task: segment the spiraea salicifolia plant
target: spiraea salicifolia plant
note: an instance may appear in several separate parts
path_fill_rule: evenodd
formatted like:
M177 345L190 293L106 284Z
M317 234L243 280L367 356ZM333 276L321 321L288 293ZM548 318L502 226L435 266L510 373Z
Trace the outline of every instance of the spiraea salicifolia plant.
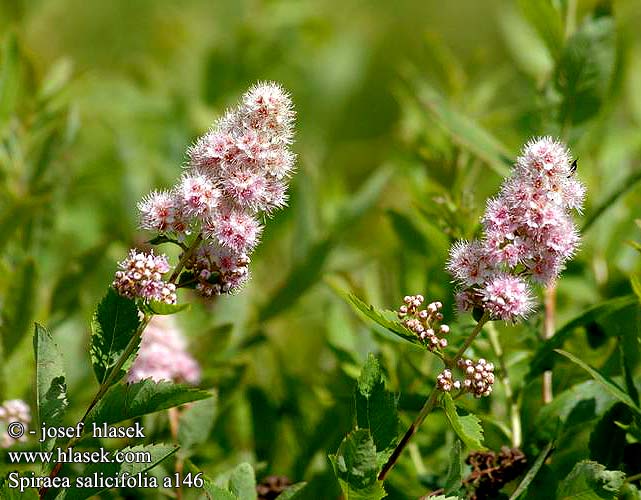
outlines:
M189 354L186 341L170 315L183 310L187 304L178 304L179 289L190 289L207 298L237 292L249 279L250 255L258 243L265 219L274 211L286 205L288 182L294 168L295 156L290 149L293 139L294 111L289 95L276 83L259 83L244 94L239 105L230 110L187 150L188 161L178 182L169 190L152 192L138 204L141 228L155 233L150 245L173 243L181 248L175 265L165 254L134 248L118 265L112 284L93 315L90 354L99 388L77 426L90 430L90 424L109 425L162 410L169 410L170 429L173 443L153 443L139 446L150 453L151 461L136 466L136 472L143 473L173 454L176 444L189 447L175 459L175 474L183 478L183 464L195 442L206 439L206 434L196 439L179 431L182 413L193 411L189 419L202 419L192 424L204 430L210 427L213 414L212 392L193 387L201 382L201 370L198 362ZM37 324L34 343L38 367L38 420L51 427L61 424L67 405L66 385L61 353L47 330ZM54 494L50 490L71 488L70 475L75 474L59 461L32 486L39 488L41 498ZM30 414L21 406L8 402L0 417L28 422ZM50 437L42 440L43 449L51 450L55 445L67 451L87 435L86 431L60 443ZM215 496L219 490L200 474L187 473L189 487L204 487ZM176 489L176 497L181 498L180 484L152 484L156 479L151 477L144 487L162 487ZM90 494L96 494L107 486L93 488Z
M558 278L565 264L575 253L579 245L580 235L572 220L572 211L581 211L585 189L575 175L576 165L565 145L549 137L535 138L527 143L515 163L510 176L504 180L498 196L489 200L482 220L482 238L471 241L457 241L452 246L446 267L456 283L456 303L460 314L471 312L477 324L459 346L452 346L450 327L446 324L441 302L436 301L426 304L423 295L407 295L395 313L396 318L376 310L351 294L349 300L353 306L393 333L420 346L440 359L445 366L436 378L433 390L415 420L399 441L397 437L398 416L395 409L395 397L384 389L382 377L375 360L370 360L364 369L356 392L358 430L348 436L332 459L340 482L354 488L350 480L351 469L344 465L355 458L351 453L355 449L375 449L377 463L383 467L370 471L368 484L357 487L372 498L383 498L382 482L429 413L437 406L442 406L453 429L461 440L472 448L481 448L481 428L477 418L469 414L464 425L453 401L466 394L479 398L491 396L496 379L501 381L501 363L495 375L495 363L482 358L476 360L463 356L488 322L499 320L511 326L536 311L535 284L548 285ZM386 406L379 406L377 415L361 415L358 398L388 401ZM520 423L515 415L512 444L518 446L520 439ZM380 445L380 429L387 427L388 434L384 447ZM496 332L491 323L487 327L491 343L495 344Z

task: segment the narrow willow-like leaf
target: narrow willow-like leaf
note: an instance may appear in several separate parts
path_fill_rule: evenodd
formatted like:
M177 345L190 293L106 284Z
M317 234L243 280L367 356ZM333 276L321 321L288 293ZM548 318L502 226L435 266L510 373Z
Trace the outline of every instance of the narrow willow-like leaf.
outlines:
M257 497L255 476L253 468L249 463L242 463L235 468L232 472L229 479L229 491L240 500L256 500Z
M589 373L592 378L597 382L609 393L618 400L622 402L639 415L641 415L641 408L637 405L635 403L630 396L611 380L589 365L582 360L570 353L556 348L555 352L565 357L582 368Z
M407 329L397 321L390 318L394 317L394 313L390 311L380 311L372 306L367 304L355 295L337 290L343 297L355 310L359 311L379 325L392 333L413 344L422 345L418 337L412 332Z
M550 54L554 59L558 59L563 43L563 28L561 20L560 13L555 9L550 0L519 0L518 3L520 9L524 16L536 31L545 44Z
M618 498L618 492L623 485L625 480L625 473L618 471L608 471L603 465L590 461L583 461L576 464L572 470L568 475L559 485L557 497L558 500L613 500Z
M372 437L368 429L358 429L347 435L344 439L335 455L330 455L330 459L342 490L345 500L381 500L386 494L381 483L377 480L378 468L376 450Z
M539 454L534 463L511 496L509 500L517 500L522 494L526 492L531 482L532 482L543 465L545 461L552 451L554 447L554 442L550 441Z
M470 118L456 110L433 88L423 81L416 81L414 85L419 103L423 105L425 110L438 124L442 126L456 144L474 154L482 160L501 177L507 176L512 162L507 148L488 132Z
M482 443L483 439L483 429L480 424L480 419L473 414L459 415L451 395L445 392L442 396L444 410L449 422L455 432L467 447L473 450L484 450L485 448Z
M85 429L90 428L92 423L99 425L105 424L112 424L187 403L213 397L209 392L165 381L157 383L149 378L135 383L113 385L89 413L86 420Z
M212 393L211 397L193 403L181 413L179 421L178 432L178 442L181 447L181 453L188 453L194 448L207 440L213 426L216 413L217 401L216 395Z
M0 323L0 332L3 345L5 358L9 358L16 347L28 333L33 315L36 302L34 298L36 287L36 265L33 258L26 258L16 270L6 294L6 299L3 305Z
M58 347L54 342L49 332L42 326L36 323L33 342L36 365L36 397L39 425L45 424L49 427L59 427L68 404L67 397L67 388L62 356ZM51 450L55 444L55 438L47 438L41 445L41 450Z
M560 328L553 336L539 347L534 355L530 365L530 371L528 374L528 379L534 378L546 370L551 368L554 362L553 355L555 349L560 348L567 339L573 333L575 329L587 325L592 322L603 319L637 303L637 298L633 295L627 295L605 301L586 310Z
M99 383L104 383L116 363L125 350L129 342L139 326L140 322L136 305L133 300L121 296L112 288L110 288L97 307L91 323L92 334L90 351L95 374ZM126 372L125 365L114 381L122 377Z
M587 232L599 218L623 196L637 185L641 180L641 169L636 169L629 173L620 183L616 189L611 193L595 208L590 211L586 216L584 220L584 223L581 229L581 233ZM639 251L641 251L641 247L638 247Z
M460 439L456 439L450 451L450 461L444 487L445 494L457 493L462 487L463 476L462 447Z
M121 477L126 473L130 476L135 476L139 473L143 473L151 469L169 457L176 452L178 448L173 445L157 444L128 447L122 449L122 453L133 452L131 453L146 452L150 453L150 462L116 463L98 463L87 466L80 475L83 479L81 484L76 483L74 487L64 490L55 498L58 500L83 500L107 489L93 484L88 484L87 481L93 479L94 474L104 477L115 477L118 473Z
M559 118L561 123L570 124L577 124L591 118L597 114L608 95L614 74L616 51L615 21L610 17L601 17L594 19L588 19L567 42L561 55L555 77L555 85L562 98Z
M394 394L386 390L379 364L376 358L371 353L361 372L355 394L357 421L358 428L369 429L375 445L378 457L379 465L383 465L390 456L397 438L399 421L397 410L397 399Z

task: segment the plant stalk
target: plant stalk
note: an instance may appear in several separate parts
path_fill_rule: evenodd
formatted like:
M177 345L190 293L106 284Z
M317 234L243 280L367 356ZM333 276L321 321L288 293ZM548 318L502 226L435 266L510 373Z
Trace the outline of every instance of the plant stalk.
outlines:
M433 410L437 403L439 391L436 385L432 390L428 398L417 416L408 429L379 474L378 480L383 481L395 464L412 437L416 432L429 413ZM489 311L485 311L483 315L476 325L474 329L466 339L463 345L458 351L453 358L446 362L446 366L454 366L458 360L481 331L482 327L489 319Z
M519 448L522 443L522 428L519 409L517 401L514 396L514 392L512 388L510 379L504 354L496 327L490 322L487 329L488 337L494 353L498 362L501 374L501 381L505 391L505 395L508 403L511 423L511 429L512 433L511 438L512 448Z
M174 284L180 273L189 259L191 258L198 247L203 240L202 234L200 232L190 247L183 253L170 278L169 282Z
M544 293L544 306L545 310L544 315L544 321L542 338L545 341L551 338L555 332L555 315L556 293L556 284L554 283L546 287ZM542 395L543 403L547 404L551 402L553 398L553 374L551 370L543 372L542 385Z

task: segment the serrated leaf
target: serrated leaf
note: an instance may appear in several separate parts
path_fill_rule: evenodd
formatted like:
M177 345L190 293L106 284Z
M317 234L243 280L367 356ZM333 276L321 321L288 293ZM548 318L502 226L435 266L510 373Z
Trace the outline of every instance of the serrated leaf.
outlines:
M89 465L82 471L81 476L85 478L83 484L89 487L76 488L75 487L64 490L55 498L58 500L82 500L93 496L107 488L93 485L89 486L86 482L92 478L94 474L106 477L115 477L118 473L121 477L126 473L130 476L134 476L139 473L143 473L151 469L169 457L176 452L178 448L174 445L158 444L125 447L121 452L146 452L150 453L150 462L116 463L98 463Z
M550 0L519 0L518 3L520 9L524 16L534 28L555 60L559 57L560 51L563 46L563 28L561 20L560 13L555 9Z
M587 461L582 461L575 465L570 473L559 485L557 499L562 500L576 499L585 500L613 500L617 498L619 489L623 486L625 478L625 473L618 471L609 471L602 465L595 462Z
M530 371L527 378L531 380L545 371L552 368L554 362L553 357L554 350L561 347L568 337L573 333L576 328L583 327L588 324L595 321L600 321L609 316L619 312L621 310L637 303L637 298L633 295L627 295L608 300L589 308L568 322L555 333L553 337L548 340L539 347L534 355L530 365Z
M211 394L202 390L166 381L156 382L150 379L146 379L141 381L129 384L119 384L112 386L86 417L85 429L90 428L92 423L103 424L111 424L184 404L190 402L211 398Z
M337 290L341 295L355 310L359 311L382 327L405 340L418 345L422 345L418 337L398 322L389 318L393 317L394 313L390 311L380 311L364 302L355 295Z
M133 300L120 296L111 286L107 293L98 305L93 317L91 324L92 333L90 350L94 372L99 383L103 383L110 374L114 366L125 350L140 324L137 307ZM127 366L123 366L114 381L115 382L125 374Z
M511 496L509 500L517 500L522 494L526 492L530 484L534 479L548 457L554 448L554 442L550 441L539 454L532 467L528 471Z
M559 349L555 349L555 352L565 357L582 368L589 373L592 378L597 382L609 393L615 398L626 405L638 415L641 415L641 410L630 397L617 385L613 381L590 366L582 360L570 353Z
M249 463L240 463L232 472L229 479L229 491L240 500L256 500L257 497L255 476L253 468Z
M193 403L182 411L180 416L178 430L178 442L181 447L181 453L187 453L197 446L205 442L208 438L214 423L217 406L217 397L212 393L211 397Z
M611 17L601 17L587 20L568 40L559 60L555 78L555 85L562 98L559 121L563 123L576 124L591 118L598 113L608 94L614 73L616 50L615 23Z
M2 308L0 324L0 332L5 358L9 358L16 347L27 334L30 328L36 302L34 298L37 283L36 274L36 265L34 259L29 257L24 260L16 270L5 296L6 298Z
M469 449L476 450L484 450L485 448L482 443L483 439L483 429L480 424L480 419L471 413L464 415L459 415L458 411L450 394L444 393L442 396L443 405L445 413L452 428L458 436Z
M462 486L463 476L462 447L460 439L456 439L450 451L450 461L444 487L445 494L455 493L459 491Z
M301 482L290 486L286 488L283 492L278 495L278 500L304 500L310 492L305 492L303 491L307 485L307 482Z
M359 429L352 432L345 437L335 455L330 455L330 459L342 490L345 500L381 500L386 494L381 483L377 480L378 468L376 449L370 432L366 429Z
M399 420L397 409L397 399L394 394L386 390L383 378L378 361L371 353L362 370L359 378L355 395L357 422L357 426L362 429L369 429L378 455L379 465L383 465L392 452L397 439Z
M58 347L54 342L49 332L42 326L36 323L33 342L36 367L36 397L39 426L45 424L49 427L57 427L61 424L64 413L68 405L67 396L67 388L62 356ZM55 444L55 438L48 438L40 444L42 450L51 450Z
M623 459L623 455L627 431L618 424L628 425L632 423L633 416L629 408L622 403L616 403L611 407L597 423L590 434L589 445L591 459L609 468L619 468Z
M474 121L452 107L449 102L445 99L433 88L423 80L414 82L417 99L423 106L425 110L450 136L455 143L484 161L489 167L502 177L507 177L512 161L506 147L487 131Z

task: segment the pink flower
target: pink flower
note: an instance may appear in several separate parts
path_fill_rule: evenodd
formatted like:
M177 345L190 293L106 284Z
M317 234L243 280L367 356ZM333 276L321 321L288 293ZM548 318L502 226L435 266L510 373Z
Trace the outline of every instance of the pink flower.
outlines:
M517 320L526 316L533 308L533 298L526 282L521 278L504 273L500 273L492 278L482 287L480 291L484 307L490 312L492 318L515 322Z
M251 215L243 211L235 209L223 209L216 216L211 218L207 221L203 231L206 236L211 238L215 238L222 247L230 249L238 253L252 251L258 242L262 227L258 221Z
M6 429L8 424L14 422L22 423L26 429L31 421L31 415L29 406L22 400L18 399L4 401L0 407L0 427L3 429L0 435L0 448L10 448L16 441L25 442L29 433L26 432L20 437L16 439L10 436Z
M182 177L181 181L176 190L176 195L182 203L183 210L189 217L206 217L212 214L218 205L221 197L221 191L217 189L209 178L202 174L195 173L193 174L187 174Z
M447 270L458 280L462 283L469 286L483 283L492 269L483 245L478 241L466 242L468 241L458 241L450 248L450 257L447 266Z
M128 376L128 382L134 382L149 378L157 382L164 381L185 382L196 385L200 380L200 367L196 360L192 357L186 349L186 341L176 324L173 316L154 316L145 330L142 339L138 355L131 367Z
M140 213L140 225L142 229L159 231L160 232L167 232L174 229L174 224L180 217L180 208L173 196L170 192L164 191L154 191L143 199L138 205Z

